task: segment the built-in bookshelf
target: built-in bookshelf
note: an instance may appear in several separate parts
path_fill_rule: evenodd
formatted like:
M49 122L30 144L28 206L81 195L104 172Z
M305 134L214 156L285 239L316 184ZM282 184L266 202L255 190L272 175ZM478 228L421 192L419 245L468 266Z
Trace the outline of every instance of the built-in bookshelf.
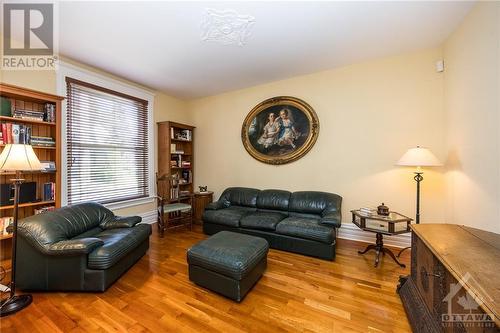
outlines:
M50 209L60 206L61 201L60 196L61 175L59 170L61 163L61 129L60 125L62 97L7 84L0 84L0 151L9 143L21 143L32 144L35 152L45 169L41 171L20 173L25 183L35 183L35 192L33 200L19 204L19 219ZM7 186L11 185L15 172L0 172L0 183L4 189L0 206L0 221L4 224L13 214L13 203L3 195ZM12 241L12 236L5 232L3 225L0 231L0 265L5 269L10 270L10 261Z
M170 201L187 200L193 195L194 161L194 127L189 125L168 121L167 122L158 122L158 176L173 176L178 180L179 184L178 189L168 185L167 192Z

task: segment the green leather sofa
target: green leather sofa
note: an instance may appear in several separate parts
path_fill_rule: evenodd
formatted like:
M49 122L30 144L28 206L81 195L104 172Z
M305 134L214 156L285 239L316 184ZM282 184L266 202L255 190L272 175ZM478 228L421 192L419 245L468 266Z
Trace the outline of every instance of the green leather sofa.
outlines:
M203 214L203 229L206 234L214 234L223 230L238 232L261 237L267 240L271 248L299 253L324 259L333 260L335 256L336 231L341 225L341 209L342 197L332 193L313 191L306 191L292 192L281 190L262 190L240 187L231 187L224 191L218 201L208 205Z
M123 217L115 216L110 210L97 203L85 203L64 207L54 211L28 217L19 221L18 228L16 281L18 288L26 290L61 291L104 291L146 253L149 247L149 237L151 233L151 226L147 224L137 224L142 221L139 216Z

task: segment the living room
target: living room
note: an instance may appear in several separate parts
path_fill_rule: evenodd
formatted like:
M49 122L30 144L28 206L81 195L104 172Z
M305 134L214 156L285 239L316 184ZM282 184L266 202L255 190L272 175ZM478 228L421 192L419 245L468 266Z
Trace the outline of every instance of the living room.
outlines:
M2 294L0 328L6 332L134 331L405 332L496 332L500 323L500 288L495 278L500 256L500 137L500 2L453 1L445 2L285 2L100 2L2 3L1 135L0 178L2 185L0 255ZM24 135L11 136L17 127Z

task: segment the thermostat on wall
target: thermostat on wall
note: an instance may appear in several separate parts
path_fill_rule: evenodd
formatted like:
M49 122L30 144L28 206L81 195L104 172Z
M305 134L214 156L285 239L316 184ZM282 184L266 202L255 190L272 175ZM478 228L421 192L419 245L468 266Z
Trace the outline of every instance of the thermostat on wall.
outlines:
M443 72L444 72L444 60L441 59L436 62L436 70L438 73Z

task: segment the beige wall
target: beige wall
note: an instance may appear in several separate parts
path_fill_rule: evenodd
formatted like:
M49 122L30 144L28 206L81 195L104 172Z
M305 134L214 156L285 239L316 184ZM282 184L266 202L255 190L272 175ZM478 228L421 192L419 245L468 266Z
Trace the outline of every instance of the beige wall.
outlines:
M52 71L2 71L0 74L0 81L11 84L42 91L48 93L57 94L56 83L56 72ZM180 100L169 96L160 92L156 92L154 103L154 121L171 120L181 122L189 122L189 115L186 111L186 102ZM115 211L115 213L122 215L128 215L148 213L155 210L156 203L141 205ZM67 58L63 58L64 61L112 78L141 88L148 89L133 82L128 81L121 78L91 67L84 65ZM155 127L155 143L156 141L156 125Z
M421 52L377 60L267 84L188 102L189 109L196 129L196 148L195 179L196 185L206 184L219 195L223 189L229 186L244 186L260 188L275 188L291 190L319 190L339 193L344 199L343 208L344 222L350 221L349 210L366 205L376 206L383 201L392 209L414 217L415 205L415 183L413 179L412 169L395 167L395 163L406 150L418 144L429 147L442 159L445 154L444 140L443 87L443 78L434 68L435 61L443 56L440 48ZM242 122L249 111L258 103L270 97L289 94L306 100L315 110L320 120L320 134L315 146L306 156L295 162L280 166L267 165L253 159L243 147L240 136ZM439 170L430 170L425 173L422 202L422 218L424 222L444 222L444 182Z
M444 55L446 69L444 79L444 97L446 114L448 155L446 178L448 191L448 220L454 223L468 225L500 233L500 100L500 87L499 83L500 71L500 2L484 2L479 4L472 10L459 27L444 44Z

